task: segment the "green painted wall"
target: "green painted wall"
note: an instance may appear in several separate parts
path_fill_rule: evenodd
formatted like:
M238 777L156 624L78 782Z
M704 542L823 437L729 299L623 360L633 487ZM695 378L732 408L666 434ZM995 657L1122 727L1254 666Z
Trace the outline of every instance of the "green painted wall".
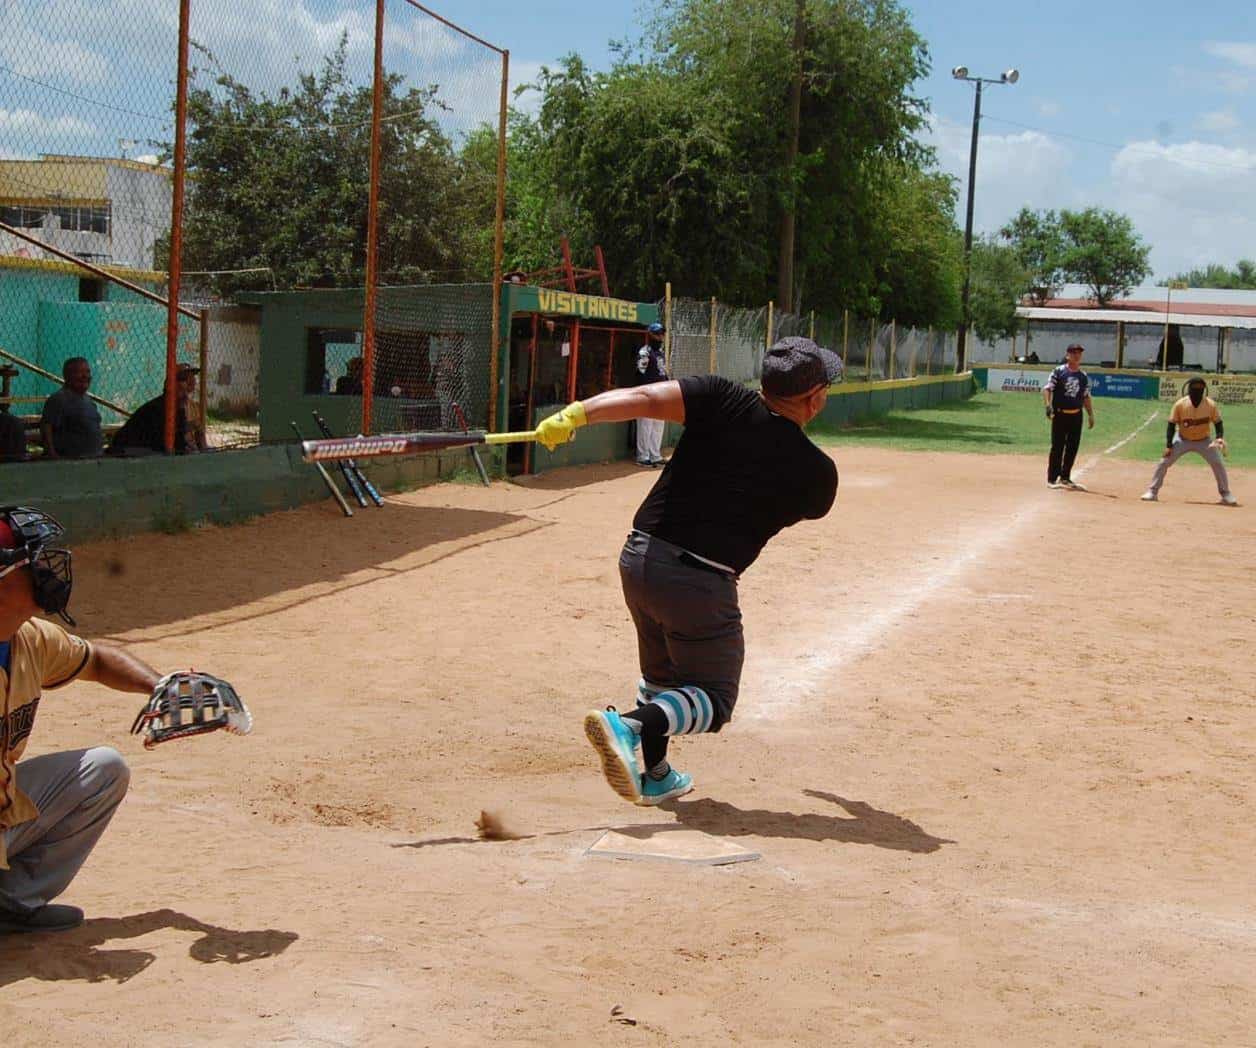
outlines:
M73 356L86 356L94 371L92 393L132 408L160 392L164 373L166 309L120 286L105 281L103 302L79 302L79 274L0 265L0 347L59 376L64 360ZM46 397L57 388L56 384L24 369L11 384L12 395ZM196 359L199 333L195 320L180 317L180 353L182 359ZM39 403L18 405L18 414L38 414ZM101 420L107 423L122 420L103 408Z
M286 440L291 436L290 421L294 420L313 437L311 411L319 409L337 433L361 431L361 397L305 393L309 329L340 328L361 332L364 303L363 288L249 294L240 300L261 306L260 429L262 441ZM464 362L470 392L464 407L472 426L483 426L487 417L491 309L490 284L382 288L377 299L377 346L382 346L389 331L464 335L468 353ZM374 433L405 428L406 401L375 393Z
M176 530L202 523L228 523L330 497L315 467L302 461L294 442L204 455L0 464L0 487L7 502L45 508L68 529L70 543L154 530ZM381 492L427 485L474 468L467 448L432 454L363 461L364 471ZM489 470L499 470L499 448L479 449ZM387 512L387 507L358 509L347 491L346 497L357 514ZM343 490L337 469L327 467Z

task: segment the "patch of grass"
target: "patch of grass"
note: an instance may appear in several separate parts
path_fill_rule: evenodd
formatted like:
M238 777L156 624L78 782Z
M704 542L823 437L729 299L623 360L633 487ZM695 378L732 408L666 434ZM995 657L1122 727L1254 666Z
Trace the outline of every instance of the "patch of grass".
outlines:
M857 421L840 427L813 426L808 433L820 444L878 446L906 450L982 453L1045 454L1050 442L1050 423L1045 416L1040 398L1029 394L978 393L972 398L915 411L897 411L882 417ZM1169 405L1150 401L1095 398L1095 429L1083 429L1082 453L1104 450L1131 435L1154 412L1158 415L1114 455L1153 462L1162 452ZM1256 405L1221 405L1230 451L1229 466L1256 467ZM1207 465L1197 456L1189 456L1181 464Z

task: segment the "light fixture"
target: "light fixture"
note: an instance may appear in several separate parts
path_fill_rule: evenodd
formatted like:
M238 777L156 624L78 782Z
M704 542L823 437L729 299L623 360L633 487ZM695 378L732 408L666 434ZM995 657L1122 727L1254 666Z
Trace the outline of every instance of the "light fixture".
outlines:
M1001 77L1002 81L1009 84L1015 84L1019 79L1019 70L1012 68L1004 72Z
M963 79L967 77L968 73L968 67L961 65L952 68L952 76L957 79Z

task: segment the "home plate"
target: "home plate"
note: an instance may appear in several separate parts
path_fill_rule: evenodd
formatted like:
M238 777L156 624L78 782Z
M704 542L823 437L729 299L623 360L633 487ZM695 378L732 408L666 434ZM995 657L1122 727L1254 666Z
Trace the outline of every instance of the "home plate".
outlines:
M586 855L611 859L668 861L692 864L719 865L758 860L761 856L727 840L694 830L666 827L638 827L619 830L608 830L586 851Z

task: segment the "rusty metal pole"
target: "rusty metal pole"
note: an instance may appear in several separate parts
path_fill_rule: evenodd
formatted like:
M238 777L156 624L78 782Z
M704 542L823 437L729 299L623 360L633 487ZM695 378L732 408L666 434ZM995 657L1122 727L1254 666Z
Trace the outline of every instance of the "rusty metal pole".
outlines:
M186 153L187 84L188 80L190 0L180 0L179 23L178 66L176 92L176 117L171 215L170 257L168 261L165 402L164 446L167 454L174 450L178 390L176 372L179 325L179 312L178 304L181 282L182 225Z
M199 401L199 421L208 443L208 422L207 418L208 396L207 392L208 372L208 340L209 336L208 309L202 309L199 320L199 358L200 378L198 385Z
M497 430L500 373L501 331L501 308L504 242L505 183L506 177L508 88L509 74L509 50L502 51L502 66L500 87L495 210L492 279L490 349L490 392L488 414L488 430Z
M383 66L383 42L385 18L385 0L376 0L373 95L370 146L369 179L363 327L362 426L362 434L371 434L373 407L373 395L375 375L375 336L378 235L378 208L381 155L381 127L384 77Z

